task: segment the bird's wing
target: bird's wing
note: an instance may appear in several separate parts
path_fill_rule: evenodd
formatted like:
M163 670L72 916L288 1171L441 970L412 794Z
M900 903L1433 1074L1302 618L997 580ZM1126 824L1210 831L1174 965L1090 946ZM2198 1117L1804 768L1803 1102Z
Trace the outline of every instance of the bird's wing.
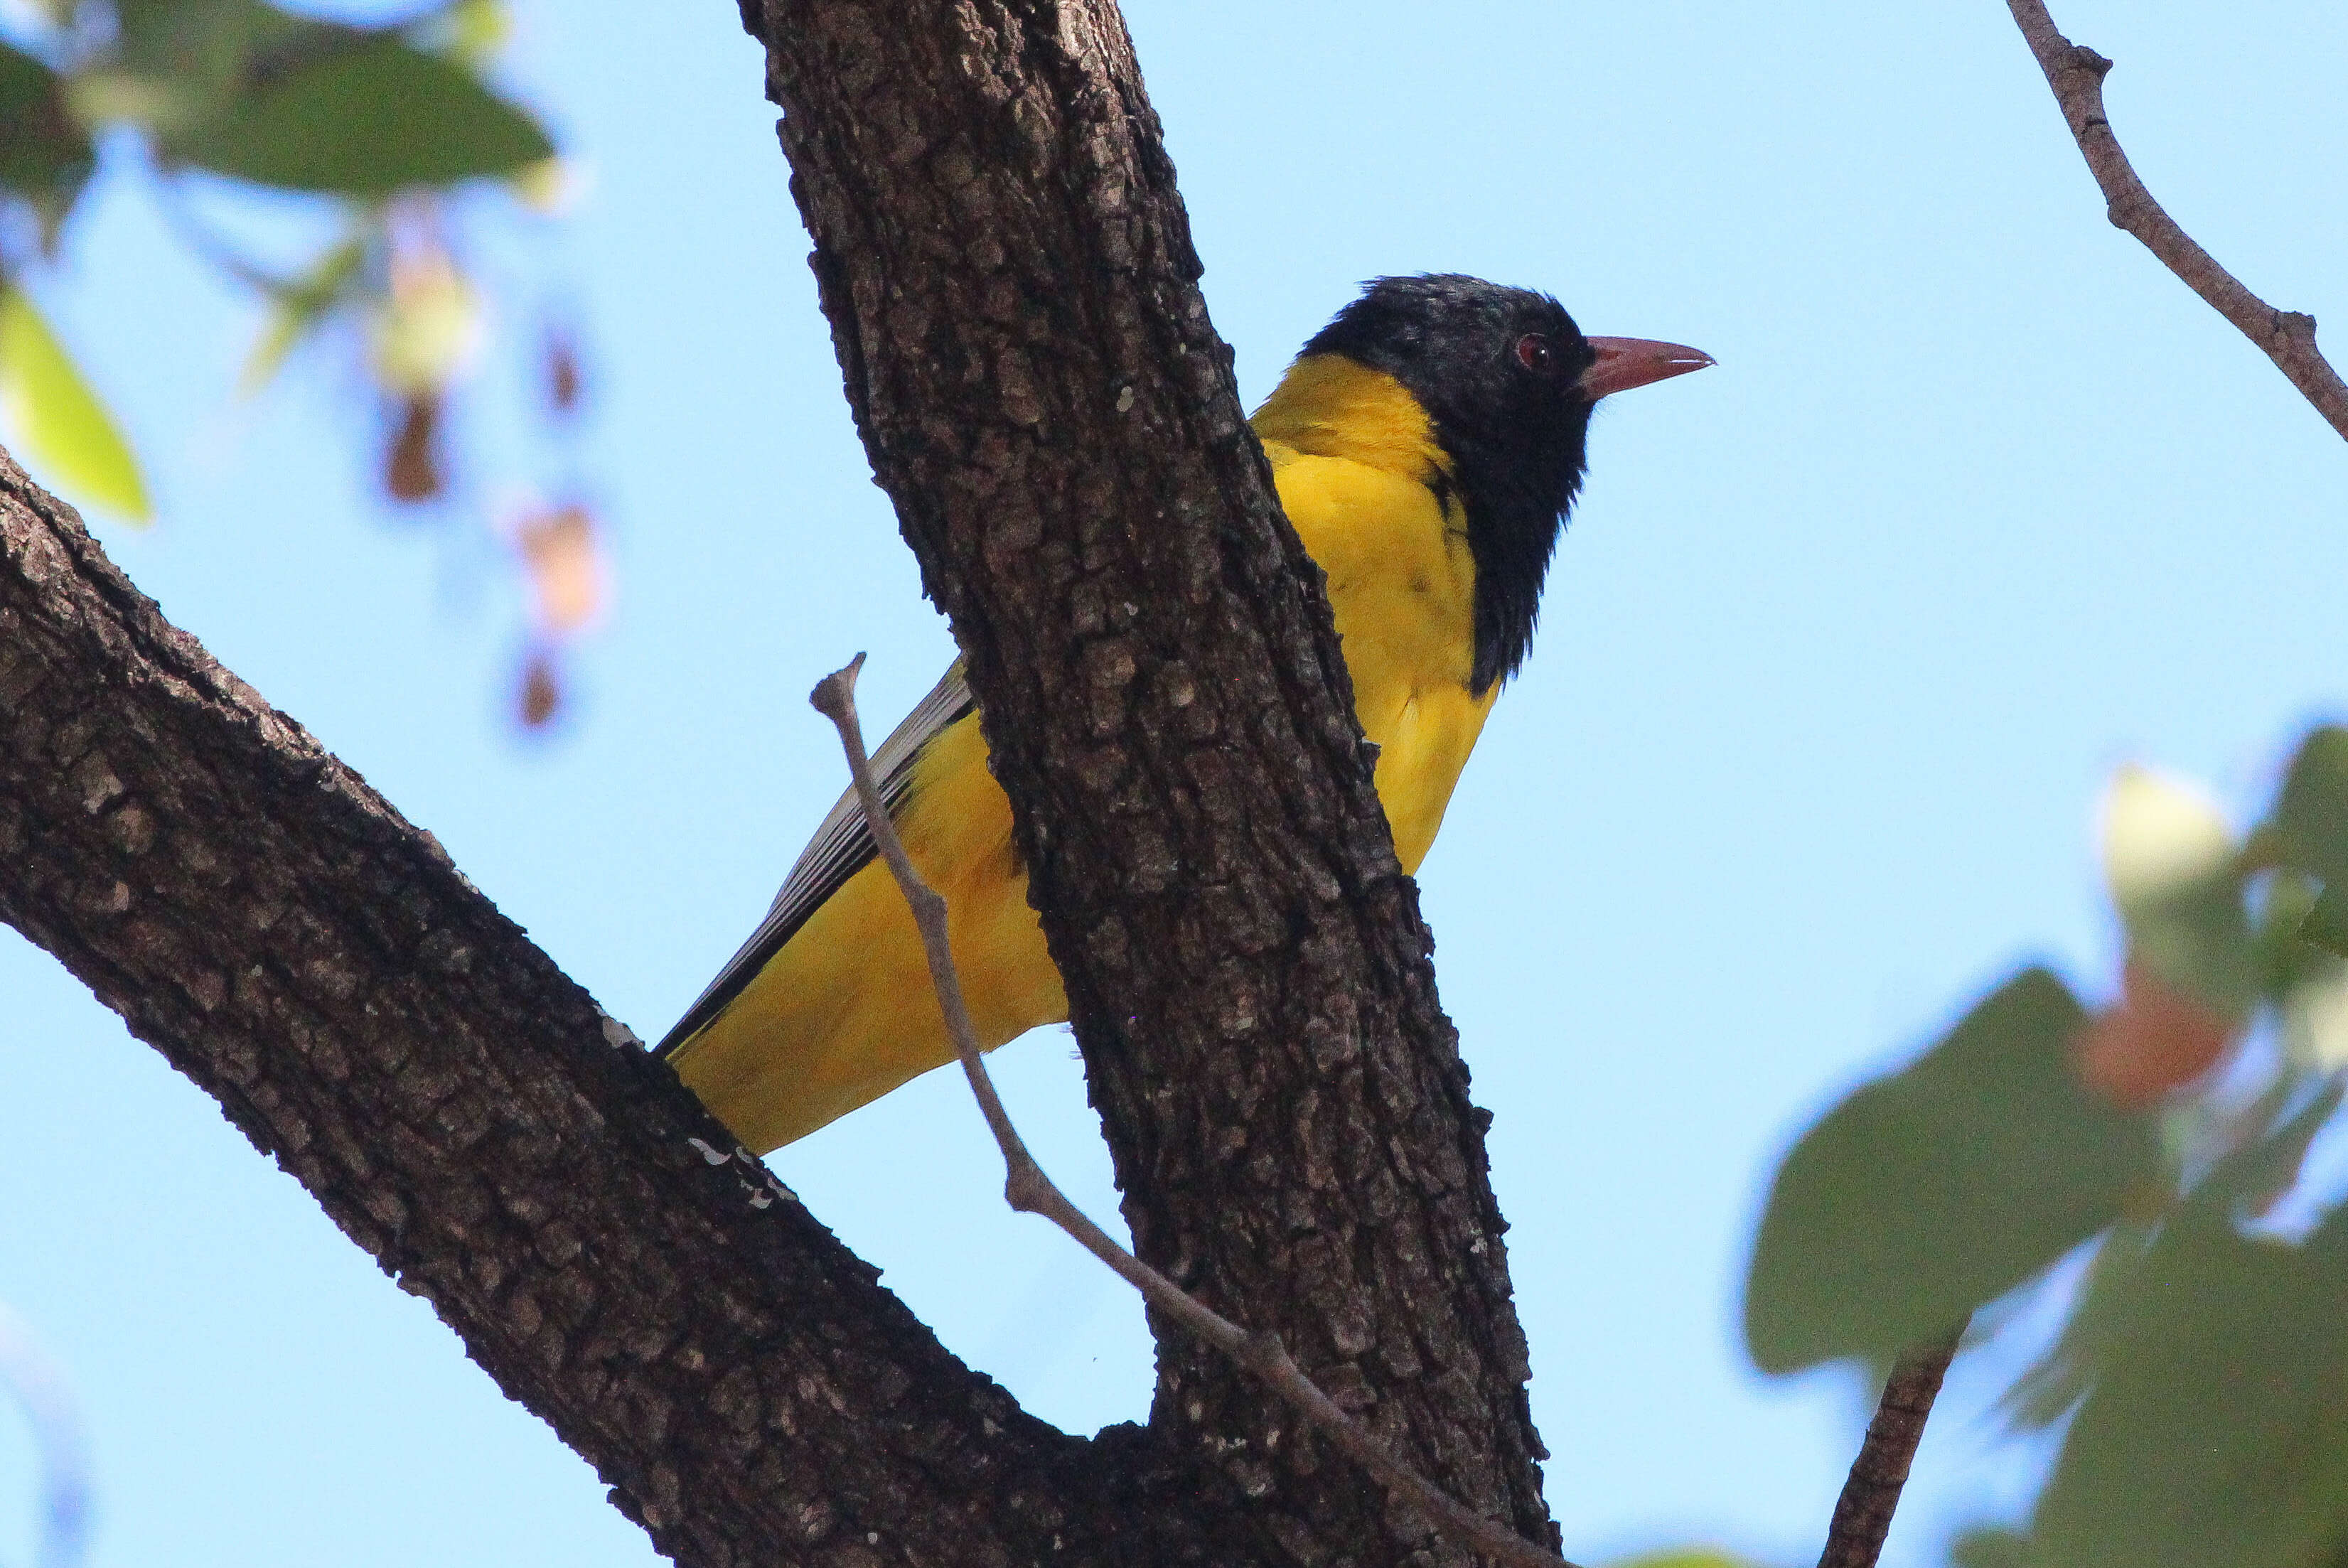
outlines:
M713 1020L830 896L877 854L875 842L852 786L824 819L781 887L759 926L659 1044L657 1050L668 1054ZM965 681L963 660L957 659L930 693L907 716L870 758L871 771L892 820L911 789L913 764L927 744L977 707Z

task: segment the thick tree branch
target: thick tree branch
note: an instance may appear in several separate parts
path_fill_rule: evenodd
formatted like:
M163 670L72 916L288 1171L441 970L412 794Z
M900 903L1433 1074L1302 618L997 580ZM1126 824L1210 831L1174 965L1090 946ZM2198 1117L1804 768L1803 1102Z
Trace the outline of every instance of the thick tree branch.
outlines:
M434 841L175 628L107 562L74 515L0 453L0 916L53 953L307 1188L351 1238L439 1313L505 1391L549 1421L613 1487L613 1501L680 1562L700 1565L1181 1562L1214 1549L1203 1511L1119 1509L1146 1470L1131 1435L1086 1446L1042 1426L958 1362L679 1087L458 872Z
M1928 1419L1963 1331L1962 1326L1944 1337L1910 1349L1895 1364L1834 1510L1818 1568L1875 1568Z
M1120 18L1110 0L745 0L745 20L767 46L768 83L852 410L932 596L953 619L1086 1063L1139 1255L1226 1316L1279 1336L1311 1377L1448 1492L1520 1534L1555 1543L1540 1492L1523 1338L1514 1315L1480 1132L1450 1026L1438 1007L1414 887L1396 867L1316 571L1284 522L1200 294L1186 221ZM1292 1554L1314 1562L1424 1531L1211 1349L1160 1326L1156 1429L1179 1450L1205 1449Z
M1425 1512L1452 1539L1493 1561L1523 1568L1574 1568L1573 1564L1474 1514L1402 1462L1303 1373L1275 1336L1248 1331L1215 1312L1122 1247L1068 1199L1026 1149L991 1080L952 954L946 901L922 879L896 831L870 769L854 697L855 680L863 655L817 685L810 703L835 723L856 793L876 844L916 921L935 992L957 1057L1006 1166L1005 1197L1012 1209L1047 1219L1141 1294L1151 1306L1251 1373L1403 1501Z
M1283 522L1195 286L1198 263L1119 18L1103 0L778 0L754 7L854 412L934 595L954 619L1071 1005L1141 1257L1220 1312L1280 1337L1316 1383L1436 1485L1521 1535L1551 1541L1479 1118L1433 986L1428 936L1393 856L1317 573ZM1166 1336L1153 1426L1081 1445L1039 1426L953 1360L640 1052L394 811L154 612L101 557L67 510L0 466L0 913L58 955L313 1191L349 1234L439 1309L492 1375L591 1458L664 1549L692 1563L1385 1563L1457 1554L1208 1348Z
M2009 8L2049 83L2062 113L2106 201L2109 222L2137 238L2183 282L2268 355L2334 430L2348 439L2348 387L2315 346L2316 321L2303 313L2279 311L2250 292L2182 230L2145 187L2117 142L2105 111L2101 84L2114 63L2091 49L2072 44L2057 28L2043 0L2008 0Z

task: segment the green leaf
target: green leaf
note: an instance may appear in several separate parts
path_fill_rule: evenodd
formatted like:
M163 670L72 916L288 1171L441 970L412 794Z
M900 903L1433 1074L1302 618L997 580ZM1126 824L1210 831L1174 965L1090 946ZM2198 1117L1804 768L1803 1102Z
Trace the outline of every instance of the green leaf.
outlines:
M366 246L364 235L353 235L327 251L307 272L274 294L269 323L248 357L240 378L240 389L249 396L260 390L272 377L292 349L326 316L345 294L364 262Z
M2314 729L2303 742L2288 772L2271 817L2279 854L2288 863L2311 872L2333 888L2348 888L2348 728L2330 725Z
M2000 1526L1982 1526L1967 1529L1951 1543L1949 1555L1952 1568L2024 1568L2027 1536L2019 1532Z
M125 439L26 294L19 288L0 292L0 407L27 456L60 487L139 523L151 519L149 504L137 464Z
M261 184L372 197L409 186L447 184L472 177L506 174L552 155L552 143L527 114L496 96L462 66L388 37L376 36L301 60L254 87L225 109L170 140L168 150L178 160Z
M28 202L40 221L45 242L51 242L94 167L94 152L88 136L68 111L60 76L41 61L0 41L0 189Z
M87 124L122 120L142 125L166 142L229 110L252 83L266 80L294 60L343 47L369 36L355 28L295 16L261 0L116 0L115 44L77 75L71 91L78 112Z
M2070 1317L2054 1346L2019 1378L2005 1401L2023 1426L2052 1427L2090 1393L2097 1369L2131 1334L2147 1285L2147 1271L2166 1266L2159 1222L2125 1222L2110 1233L2093 1258L2075 1294ZM2297 1181L2311 1146L2343 1102L2343 1085L2335 1078L2278 1123L2273 1120L2295 1096L2282 1084L2271 1088L2255 1114L2262 1129L2212 1165L2184 1206L2230 1219L2239 1212L2260 1211Z
M1799 1140L1778 1171L1760 1226L1747 1278L1745 1326L1748 1352L1762 1369L1780 1373L1844 1356L1888 1358L2020 1284L2116 1219L2131 1196L2160 1181L2161 1159L2155 1119L2116 1110L2081 1086L2069 1057L2086 1016L2066 987L2043 967L2022 972L1975 1006L1945 1038L1907 1069L1858 1089Z
M257 58L271 50L319 47L324 40L364 36L357 29L296 15L263 0L115 0L116 42L108 58L122 70L185 83L207 96L224 96L235 90Z
M2328 888L2309 912L2298 928L2300 937L2341 956L2348 958L2348 892Z
M2308 980L2329 976L2340 968L2336 959L2310 944L2302 930L2321 895L2321 886L2302 872L2285 868L2275 871L2265 882L2258 913L2255 934L2260 974L2260 988L2267 997L2277 997Z
M1662 1550L1616 1561L1608 1568L1758 1568L1752 1560L1713 1547L1689 1547Z
M2196 1200L2164 1227L2113 1305L2095 1357L2093 1387L2073 1425L2034 1518L2031 1563L2054 1568L2291 1568L2338 1562L2348 1539L2348 1328L2339 1306L2348 1289L2348 1222L2336 1211L2303 1247L2239 1233L2221 1202Z

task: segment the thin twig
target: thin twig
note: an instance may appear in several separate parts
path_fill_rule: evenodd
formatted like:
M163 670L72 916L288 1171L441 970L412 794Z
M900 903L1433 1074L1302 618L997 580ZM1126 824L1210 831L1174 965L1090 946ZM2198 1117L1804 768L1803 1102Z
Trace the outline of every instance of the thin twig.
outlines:
M1962 1332L1962 1325L1943 1337L1910 1348L1896 1362L1834 1511L1818 1568L1874 1568L1933 1404Z
M2348 387L2315 346L2316 321L2306 314L2276 310L2254 294L2185 232L2146 188L2115 138L2104 107L2102 83L2114 63L2090 48L2075 45L2057 29L2043 0L2007 0L2011 12L2049 83L2061 111L2107 202L2108 221L2137 237L2181 280L2262 350L2340 435L2348 439Z
M949 945L945 900L924 882L911 864L872 779L852 693L864 657L860 655L818 684L809 701L838 727L867 822L915 918L950 1037L1006 1165L1005 1198L1013 1209L1049 1219L1142 1294L1147 1301L1257 1376L1387 1489L1422 1511L1444 1534L1495 1562L1522 1568L1575 1568L1572 1564L1465 1506L1410 1468L1302 1373L1275 1336L1251 1332L1221 1316L1122 1247L1078 1210L1053 1183L1023 1144L985 1069Z

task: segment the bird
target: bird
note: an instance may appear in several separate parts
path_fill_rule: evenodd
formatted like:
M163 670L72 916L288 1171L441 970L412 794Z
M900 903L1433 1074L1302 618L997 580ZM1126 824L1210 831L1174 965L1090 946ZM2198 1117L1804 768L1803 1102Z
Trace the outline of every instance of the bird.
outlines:
M1282 507L1324 579L1364 735L1377 747L1375 780L1403 871L1416 874L1495 698L1528 655L1548 566L1582 480L1591 409L1604 397L1712 366L1712 356L1677 343L1585 335L1553 297L1456 273L1375 278L1306 344L1250 421L1269 459ZM915 926L850 790L823 820L757 928L655 1047L744 1147L763 1156L953 1058ZM975 1028L987 1050L1068 1014L1013 840L1010 805L990 772L975 703L958 660L871 757L872 776L917 870L948 902L950 945Z

